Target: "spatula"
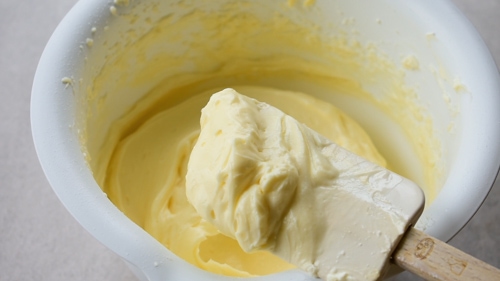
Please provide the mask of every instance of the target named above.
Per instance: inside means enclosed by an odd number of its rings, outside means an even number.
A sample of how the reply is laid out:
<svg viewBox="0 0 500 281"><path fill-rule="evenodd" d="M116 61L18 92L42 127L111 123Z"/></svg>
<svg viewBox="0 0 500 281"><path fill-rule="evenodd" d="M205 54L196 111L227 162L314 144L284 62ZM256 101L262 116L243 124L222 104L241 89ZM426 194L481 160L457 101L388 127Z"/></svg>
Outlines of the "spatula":
<svg viewBox="0 0 500 281"><path fill-rule="evenodd" d="M268 250L313 275L326 280L380 280L391 262L428 280L500 280L499 270L465 254L454 248L411 227L423 211L424 195L418 186L409 180L362 158L342 148L274 107L239 94L230 88L213 95L207 105L202 111L200 136L191 154L186 179L186 190L188 199L202 217L216 226L220 232L236 239L244 251Z"/></svg>

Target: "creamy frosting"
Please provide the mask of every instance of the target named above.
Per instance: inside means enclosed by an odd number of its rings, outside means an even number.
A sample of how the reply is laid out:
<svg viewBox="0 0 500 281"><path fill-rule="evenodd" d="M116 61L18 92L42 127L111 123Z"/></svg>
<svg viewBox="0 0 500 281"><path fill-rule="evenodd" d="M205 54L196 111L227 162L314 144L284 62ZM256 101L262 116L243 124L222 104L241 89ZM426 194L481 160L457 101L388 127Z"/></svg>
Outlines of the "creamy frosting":
<svg viewBox="0 0 500 281"><path fill-rule="evenodd" d="M264 251L255 252L250 254L244 252L235 240L219 233L213 225L204 220L200 216L187 200L185 186L185 178L189 156L198 136L199 130L200 111L207 103L210 97L216 90L211 90L195 96L149 118L134 131L119 142L107 169L107 177L104 185L107 195L120 210L178 256L199 267L219 274L238 276L253 276L273 273L293 268L290 264ZM255 86L240 86L235 88L240 92L271 104L292 115L337 143L341 143L351 151L363 156L381 165L385 165L385 160L379 154L368 136L355 121L331 104L302 93Z"/></svg>
<svg viewBox="0 0 500 281"><path fill-rule="evenodd" d="M83 152L96 180L113 203L126 215L179 257L205 270L226 275L241 276L263 275L288 269L293 266L265 252L246 254L235 240L219 233L216 228L202 219L186 200L184 178L190 153L198 135L200 111L212 94L226 87L232 87L246 95L273 105L346 149L418 182L425 190L430 203L438 191L442 173L439 168L440 146L435 137L431 120L414 89L406 84L406 73L400 61L392 61L373 44L362 40L351 32L352 20L343 15L320 14L318 4L335 3L328 1L291 1L161 1L154 5L147 1L133 2L125 9L128 1L115 1L110 8L116 15L109 24L92 36L94 43L89 52L89 70L79 79L64 79L63 83L73 86L83 92L81 104L86 104L78 114L81 124L76 124ZM106 61L101 68L93 57ZM331 104L335 104L350 116L346 115ZM257 87L240 87L251 84ZM354 120L363 125L363 130Z"/></svg>
<svg viewBox="0 0 500 281"><path fill-rule="evenodd" d="M186 178L186 196L203 219L214 225L225 235L235 238L245 251L267 250L311 273L327 280L375 280L383 274L390 254L414 216L423 206L423 196L405 197L420 192L417 187L403 178L346 150L274 107L239 94L234 89L226 89L213 95L207 105L203 108L200 122L201 132L190 156ZM394 200L391 193L402 195ZM413 189L409 194L405 194L407 188Z"/></svg>

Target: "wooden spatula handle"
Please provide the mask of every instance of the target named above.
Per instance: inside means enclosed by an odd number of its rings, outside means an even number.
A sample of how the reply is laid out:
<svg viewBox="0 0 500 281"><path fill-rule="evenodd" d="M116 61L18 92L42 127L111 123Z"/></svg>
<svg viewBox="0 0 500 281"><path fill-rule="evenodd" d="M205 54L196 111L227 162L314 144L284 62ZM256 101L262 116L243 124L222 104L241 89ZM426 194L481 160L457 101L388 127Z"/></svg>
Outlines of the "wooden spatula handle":
<svg viewBox="0 0 500 281"><path fill-rule="evenodd" d="M438 281L449 281L453 280L458 281L466 280L487 281L500 280L500 270L461 251L453 247L418 230L411 228L399 244L393 255L393 260L397 265L406 270L414 273L427 280Z"/></svg>

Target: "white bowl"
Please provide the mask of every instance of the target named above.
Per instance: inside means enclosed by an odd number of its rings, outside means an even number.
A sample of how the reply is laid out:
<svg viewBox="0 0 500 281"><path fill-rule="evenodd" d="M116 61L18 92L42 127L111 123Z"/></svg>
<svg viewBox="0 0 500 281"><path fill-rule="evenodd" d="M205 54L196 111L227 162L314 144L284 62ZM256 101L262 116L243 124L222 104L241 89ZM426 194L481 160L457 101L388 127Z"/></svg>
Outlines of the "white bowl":
<svg viewBox="0 0 500 281"><path fill-rule="evenodd" d="M180 1L130 1L130 5L121 5L95 0L80 0L61 22L48 43L38 66L32 92L31 114L33 138L41 164L50 183L59 198L71 214L97 239L127 261L133 271L143 280L234 280L232 278L206 272L180 259L129 219L109 201L96 182L86 160L85 153L92 153L92 147L82 149L81 131L91 130L90 135L98 139L95 143L102 143L111 123L162 79L161 75L151 78L148 84L134 89L123 87L122 96L109 98L114 107L103 122L92 121L86 129L81 107L90 101L86 89L100 73L112 51L123 50L151 28L151 22L162 19L166 13L181 13L174 4ZM477 33L456 7L446 0L406 1L387 0L378 2L377 6L361 1L318 1L314 12L324 15L326 20L343 24L355 31L361 42L375 41L388 58L399 62L404 55L418 53L422 75L408 75L406 82L412 85L419 85L417 93L431 114L436 135L443 145L442 158L445 167L441 188L435 199L426 209L419 224L427 233L445 241L451 239L475 213L489 192L500 166L500 126L500 81L497 69L487 49ZM255 280L314 280L297 269L273 275L260 277ZM456 87L466 86L457 92L452 90L448 93L460 112L451 117L449 104L443 103L440 93L452 89L455 77L461 81ZM446 128L452 118L458 129L452 133ZM137 33L137 37L123 35L132 29ZM426 66L436 66L439 71L433 74ZM146 22L145 12L155 10ZM110 7L116 8L117 16L110 12ZM309 15L312 21L322 17ZM125 15L139 15L134 19ZM148 4L159 2L156 7Z"/></svg>

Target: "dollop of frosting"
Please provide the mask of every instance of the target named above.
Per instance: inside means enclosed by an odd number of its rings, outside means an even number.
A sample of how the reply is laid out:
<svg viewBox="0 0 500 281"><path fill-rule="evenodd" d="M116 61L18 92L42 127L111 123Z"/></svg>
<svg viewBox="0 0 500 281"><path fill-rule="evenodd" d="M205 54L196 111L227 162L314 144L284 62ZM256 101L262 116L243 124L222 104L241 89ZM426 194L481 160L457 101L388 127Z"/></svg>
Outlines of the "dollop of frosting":
<svg viewBox="0 0 500 281"><path fill-rule="evenodd" d="M189 158L186 177L186 193L188 200L202 218L217 227L220 232L237 240L242 249L248 252L267 250L310 273L328 280L375 280L383 274L390 254L415 215L421 211L424 197L418 196L408 209L406 196L422 193L417 186L398 175L393 173L346 150L273 106L242 95L231 89L226 89L213 95L203 109L200 121L201 132Z"/></svg>
<svg viewBox="0 0 500 281"><path fill-rule="evenodd" d="M212 96L211 100L203 110L200 124L202 129L197 144L193 149L188 166L186 191L189 200L201 216L218 227L221 232L229 236L234 236L246 252L264 249L273 249L281 224L295 197L299 186L315 187L328 186L338 173L336 169L324 155L323 149L327 149L331 142L305 127L290 116L265 103L242 96L232 89L226 89Z"/></svg>

